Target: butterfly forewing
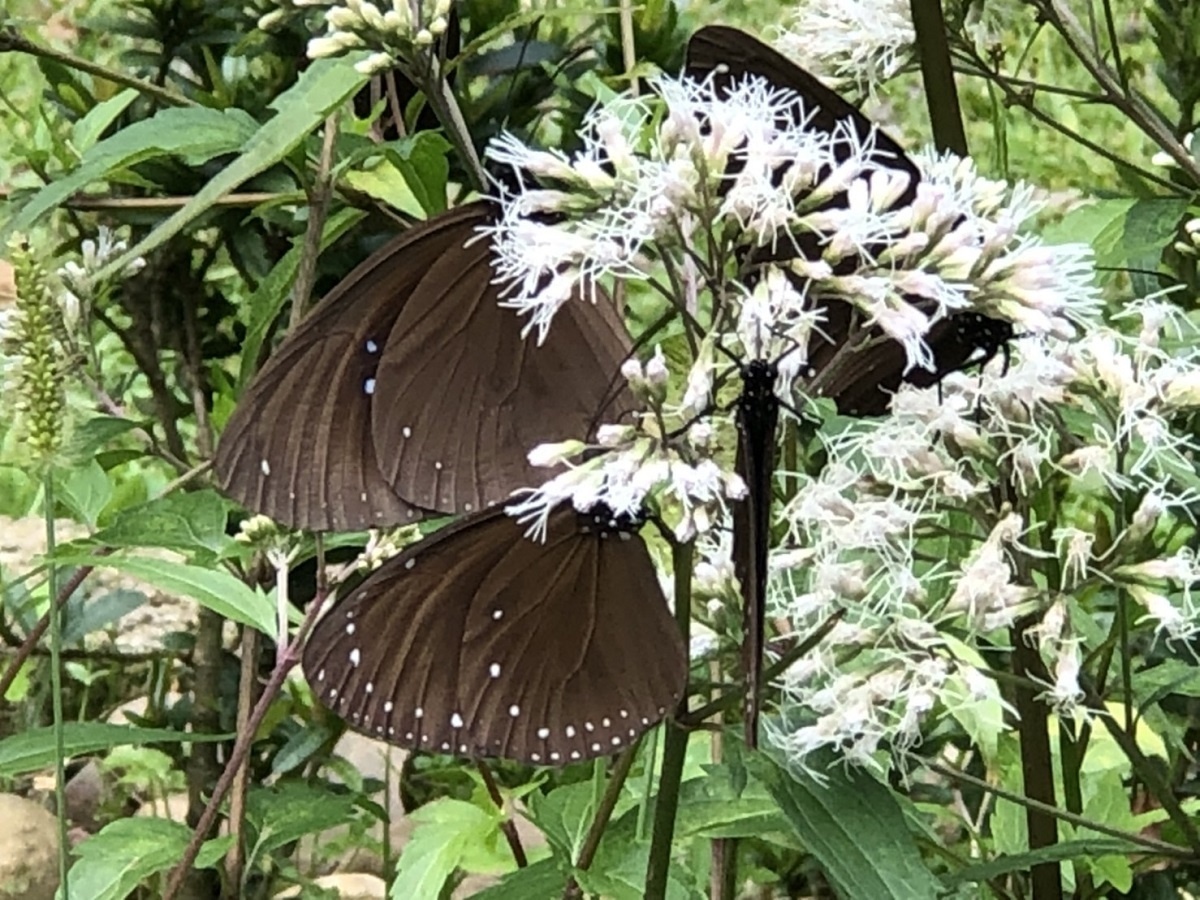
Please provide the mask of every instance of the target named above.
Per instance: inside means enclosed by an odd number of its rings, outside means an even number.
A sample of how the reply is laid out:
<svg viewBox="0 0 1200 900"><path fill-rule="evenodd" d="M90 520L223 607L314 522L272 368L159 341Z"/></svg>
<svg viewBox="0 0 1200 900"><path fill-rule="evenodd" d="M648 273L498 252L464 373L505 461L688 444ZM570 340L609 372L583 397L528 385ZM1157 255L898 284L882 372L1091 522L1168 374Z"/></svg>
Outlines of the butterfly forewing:
<svg viewBox="0 0 1200 900"><path fill-rule="evenodd" d="M539 484L548 472L528 465L527 452L539 444L589 436L601 419L613 421L635 405L626 388L614 396L621 366L633 349L629 336L612 302L600 293L595 304L575 296L558 311L545 343L521 336L523 321L513 309L501 307L501 289L492 283L488 242L480 239L455 257L442 256L429 270L390 335L379 374L379 387L389 402L378 406L373 417L375 446L387 478L401 496L417 505L450 512L471 512L505 500L515 488ZM448 316L447 304L452 296L455 312Z"/></svg>
<svg viewBox="0 0 1200 900"><path fill-rule="evenodd" d="M862 315L842 300L825 298L816 300L825 318L809 349L809 369L822 394L835 401L840 412L851 415L878 415L886 412L891 396L903 382L922 387L933 385L952 372L994 356L1014 334L1010 323L972 312L951 313L932 325L926 339L933 357L933 369L909 368L905 350L894 341L884 339L879 328L863 329ZM894 204L895 208L913 202L922 172L900 146L851 104L778 52L742 31L723 26L707 26L696 32L688 44L686 72L694 78L712 77L727 90L734 80L755 74L778 87L788 88L806 100L807 128L832 133L849 128L856 140L834 145L839 159L846 159L854 147L871 147L868 157L875 163L908 174L909 187ZM798 234L793 242L781 241L773 252L754 251L750 255L749 262L781 261L797 252L813 260L821 253L818 242L809 234ZM927 313L932 312L930 302L911 296L906 299ZM845 344L853 339L856 346L847 354ZM844 205L844 199L831 200L832 205ZM851 269L857 262L848 259L846 265Z"/></svg>
<svg viewBox="0 0 1200 900"><path fill-rule="evenodd" d="M347 530L415 520L421 512L397 496L381 475L371 436L371 410L377 384L377 372L387 338L407 299L432 261L453 248L478 219L479 212L465 207L411 230L372 255L332 291L278 348L244 393L221 438L214 466L225 492L249 508L291 526L319 530Z"/></svg>
<svg viewBox="0 0 1200 900"><path fill-rule="evenodd" d="M764 43L737 29L725 26L706 26L696 31L688 43L685 72L692 78L714 77L719 85L727 85L748 75L758 75L777 87L786 88L805 98L809 129L834 134L847 127L854 132L857 144L874 147L870 157L879 164L906 172L911 178L909 190L900 198L897 205L909 204L915 196L915 186L920 177L920 171L899 145L854 106L810 74ZM851 144L845 144L839 154L839 160L847 158L851 152Z"/></svg>
<svg viewBox="0 0 1200 900"><path fill-rule="evenodd" d="M317 694L355 729L405 747L475 757L502 757L534 764L560 764L619 752L672 708L681 696L686 675L686 656L644 543L638 535L613 529L604 521L583 525L573 509L553 513L544 544L524 539L519 526L499 508L467 517L398 555L331 609L317 625L304 652L305 671Z"/></svg>
<svg viewBox="0 0 1200 900"><path fill-rule="evenodd" d="M516 489L541 483L550 471L529 467L526 455L536 444L588 435L601 418L614 418L635 405L627 390L613 391L631 344L617 310L603 297L595 305L575 298L560 311L545 345L521 338L521 320L514 310L500 307L500 291L493 283L489 241L476 232L494 213L494 205L483 200L440 214L387 245L350 274L278 349L245 393L220 442L215 465L225 491L248 507L292 526L319 530L345 530L410 522L431 511L465 512L499 502Z"/></svg>

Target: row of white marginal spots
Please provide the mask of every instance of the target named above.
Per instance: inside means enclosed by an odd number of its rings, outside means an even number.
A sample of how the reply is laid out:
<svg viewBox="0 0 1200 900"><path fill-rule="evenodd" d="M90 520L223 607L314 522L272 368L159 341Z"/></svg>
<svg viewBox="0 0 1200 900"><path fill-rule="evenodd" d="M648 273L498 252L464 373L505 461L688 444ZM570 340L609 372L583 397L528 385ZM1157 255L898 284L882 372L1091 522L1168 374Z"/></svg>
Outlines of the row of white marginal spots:
<svg viewBox="0 0 1200 900"><path fill-rule="evenodd" d="M361 649L356 646L348 653L348 661L353 669L361 664ZM449 724L456 732L462 729L465 723L460 713L456 711L450 715ZM355 634L354 610L348 610L345 614L347 622L345 629L347 635ZM371 727L371 714L367 715L365 723L357 710L350 715L354 723ZM489 664L489 674L492 679L499 679L502 670L498 661ZM579 734L574 724L568 724L563 729L566 738L571 741ZM550 738L551 729L543 725L536 732L538 739L545 741ZM509 716L516 720L522 712L516 703L508 707ZM390 716L394 709L394 703L389 699L382 706L383 715ZM560 751L551 751L546 758L551 762L561 762L563 757ZM624 740L621 735L612 735L610 739L613 748L620 748ZM417 706L412 713L415 720L424 719L424 708ZM591 752L600 753L605 746L596 740L591 745ZM584 730L590 734L597 729L592 721L584 721ZM326 670L321 667L316 676L316 683L324 683ZM602 717L601 728L610 729L614 722L608 717ZM492 618L497 621L503 618L503 609L497 608L492 611ZM369 695L374 693L374 683L369 681L364 684L364 692ZM581 750L571 750L568 759L577 760L582 758ZM328 695L331 702L339 699L337 688L331 688ZM387 725L386 730L387 737L396 737L395 726ZM402 735L405 741L412 742L416 736L411 730ZM469 746L463 743L458 745L458 752L465 755L469 752ZM627 709L622 708L618 712L620 719L628 719L630 715ZM375 732L382 737L386 731L382 723L375 726ZM451 752L451 741L443 741L440 750ZM530 753L531 762L540 762L542 757L540 753ZM344 694L340 699L340 706L344 710L350 698ZM639 731L635 728L628 728L628 738L636 738ZM412 569L417 559L410 557L405 564L406 569ZM650 726L650 720L643 715L640 722L644 728ZM429 734L420 734L420 743L429 743ZM666 707L658 707L659 716L665 715ZM499 746L502 738L496 737L493 744ZM357 600L365 599L365 592L358 595Z"/></svg>

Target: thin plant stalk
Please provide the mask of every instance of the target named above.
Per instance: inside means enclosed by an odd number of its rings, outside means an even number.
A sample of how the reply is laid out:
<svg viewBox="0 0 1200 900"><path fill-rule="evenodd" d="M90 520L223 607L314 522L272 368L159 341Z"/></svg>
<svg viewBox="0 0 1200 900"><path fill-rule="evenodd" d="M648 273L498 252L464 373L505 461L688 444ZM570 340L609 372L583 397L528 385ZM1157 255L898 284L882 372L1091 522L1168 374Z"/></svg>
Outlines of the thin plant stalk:
<svg viewBox="0 0 1200 900"><path fill-rule="evenodd" d="M48 611L50 639L53 725L55 749L55 797L58 834L58 855L59 883L62 897L69 897L69 851L65 785L66 780L62 666L62 639L61 606L57 594L57 567L53 561L57 545L54 519L55 487L52 469L47 464L43 479L47 565L47 590L50 606Z"/></svg>
<svg viewBox="0 0 1200 900"><path fill-rule="evenodd" d="M662 900L666 895L674 832L689 733L672 719L664 724L664 747L662 767L654 811L654 823L644 893L645 900ZM674 543L672 551L675 615L685 648L689 644L691 607L691 580L694 556L694 543ZM676 712L677 717L686 713L687 707L686 689Z"/></svg>
<svg viewBox="0 0 1200 900"><path fill-rule="evenodd" d="M188 874L193 866L206 837L212 829L221 806L229 792L238 771L246 761L258 729L282 687L287 675L300 661L300 649L315 623L327 597L327 592L323 584L311 604L297 633L277 662L248 720L246 729L239 733L230 757L195 828L180 861L172 871L161 900L174 900L178 895Z"/></svg>
<svg viewBox="0 0 1200 900"><path fill-rule="evenodd" d="M641 736L632 745L628 747L618 756L603 792L596 804L596 811L583 844L574 863L576 869L587 870L593 861L601 840L609 822L642 743ZM568 882L562 894L563 900L570 900L581 895L577 880L573 876ZM652 754L647 766L652 766Z"/></svg>

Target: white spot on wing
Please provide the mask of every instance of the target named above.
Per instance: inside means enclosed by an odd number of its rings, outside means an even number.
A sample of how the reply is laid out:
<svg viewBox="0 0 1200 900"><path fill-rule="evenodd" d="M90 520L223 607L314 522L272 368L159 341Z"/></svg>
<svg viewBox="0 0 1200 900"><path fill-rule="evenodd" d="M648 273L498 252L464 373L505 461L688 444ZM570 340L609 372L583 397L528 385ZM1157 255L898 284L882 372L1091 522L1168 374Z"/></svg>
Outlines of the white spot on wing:
<svg viewBox="0 0 1200 900"><path fill-rule="evenodd" d="M345 632L348 636L354 634L356 628L355 624L352 622L345 626Z"/></svg>
<svg viewBox="0 0 1200 900"><path fill-rule="evenodd" d="M574 738L576 734L576 728L572 725L568 725L565 729L565 734L567 738Z"/></svg>
<svg viewBox="0 0 1200 900"><path fill-rule="evenodd" d="M494 678L498 678L501 673L501 666L497 663L492 663L489 667L489 671L490 677Z"/></svg>
<svg viewBox="0 0 1200 900"><path fill-rule="evenodd" d="M260 468L263 476L270 476L271 468L269 462L266 458L263 458L260 463Z"/></svg>
<svg viewBox="0 0 1200 900"><path fill-rule="evenodd" d="M508 711L510 716L514 718L518 717L520 713L520 706L514 704L510 706Z"/></svg>
<svg viewBox="0 0 1200 900"><path fill-rule="evenodd" d="M407 426L402 428L402 434L404 438L410 438L412 434L411 428Z"/></svg>
<svg viewBox="0 0 1200 900"><path fill-rule="evenodd" d="M419 719L423 717L424 713L423 709L421 707L417 707L414 712L415 718Z"/></svg>
<svg viewBox="0 0 1200 900"><path fill-rule="evenodd" d="M498 622L503 616L503 610L499 609L495 609L492 614L492 618Z"/></svg>
<svg viewBox="0 0 1200 900"><path fill-rule="evenodd" d="M406 570L411 570L415 565L416 560L415 556L406 560L405 565Z"/></svg>
<svg viewBox="0 0 1200 900"><path fill-rule="evenodd" d="M349 660L352 666L356 667L359 665L361 658L361 654L358 648L351 649L349 656Z"/></svg>
<svg viewBox="0 0 1200 900"><path fill-rule="evenodd" d="M385 701L383 708L384 713L391 713L394 708L394 705L392 701Z"/></svg>
<svg viewBox="0 0 1200 900"><path fill-rule="evenodd" d="M377 352L379 348L377 343L375 341L368 339L365 344L367 352L373 354Z"/></svg>
<svg viewBox="0 0 1200 900"><path fill-rule="evenodd" d="M365 380L363 386L364 393L368 395L373 395L375 390L376 382L375 378L372 377Z"/></svg>
<svg viewBox="0 0 1200 900"><path fill-rule="evenodd" d="M452 714L450 721L451 726L456 729L461 729L463 726L463 720L461 716L458 712Z"/></svg>
<svg viewBox="0 0 1200 900"><path fill-rule="evenodd" d="M537 733L537 737L544 740L549 737L550 732L549 728L543 727L538 729Z"/></svg>

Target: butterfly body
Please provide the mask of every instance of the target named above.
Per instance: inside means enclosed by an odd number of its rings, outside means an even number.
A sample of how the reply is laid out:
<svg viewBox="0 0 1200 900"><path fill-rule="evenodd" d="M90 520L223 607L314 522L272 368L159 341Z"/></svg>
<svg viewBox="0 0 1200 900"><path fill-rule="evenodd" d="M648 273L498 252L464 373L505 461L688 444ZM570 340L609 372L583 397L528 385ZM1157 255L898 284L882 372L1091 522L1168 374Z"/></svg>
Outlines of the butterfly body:
<svg viewBox="0 0 1200 900"><path fill-rule="evenodd" d="M743 390L737 402L736 417L739 437L737 467L747 486L747 497L740 506L735 520L734 557L738 576L743 586L743 669L746 680L745 734L748 747L757 747L758 698L761 688L762 657L765 637L765 608L776 436L780 405L775 389L778 374L776 366L768 360L757 359L749 362L742 370Z"/></svg>

